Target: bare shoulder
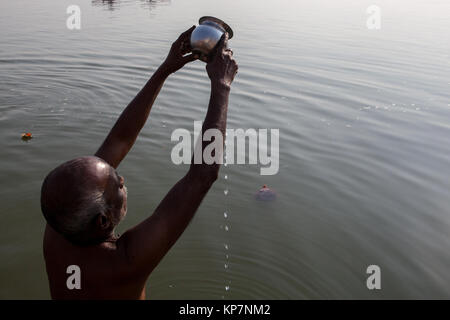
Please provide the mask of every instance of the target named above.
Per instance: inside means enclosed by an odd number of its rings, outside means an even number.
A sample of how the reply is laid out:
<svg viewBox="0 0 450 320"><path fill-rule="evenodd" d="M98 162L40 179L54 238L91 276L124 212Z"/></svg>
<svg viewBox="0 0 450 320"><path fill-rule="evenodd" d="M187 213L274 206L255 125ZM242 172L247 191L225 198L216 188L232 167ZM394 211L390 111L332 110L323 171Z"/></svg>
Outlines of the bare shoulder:
<svg viewBox="0 0 450 320"><path fill-rule="evenodd" d="M43 245L45 258L47 262L54 262L59 264L63 262L68 262L73 261L85 265L90 265L90 268L95 270L107 264L109 266L115 266L116 271L121 268L125 270L125 268L129 263L123 242L118 239L114 239L90 246L78 246L71 243L62 236L47 225L45 232Z"/></svg>

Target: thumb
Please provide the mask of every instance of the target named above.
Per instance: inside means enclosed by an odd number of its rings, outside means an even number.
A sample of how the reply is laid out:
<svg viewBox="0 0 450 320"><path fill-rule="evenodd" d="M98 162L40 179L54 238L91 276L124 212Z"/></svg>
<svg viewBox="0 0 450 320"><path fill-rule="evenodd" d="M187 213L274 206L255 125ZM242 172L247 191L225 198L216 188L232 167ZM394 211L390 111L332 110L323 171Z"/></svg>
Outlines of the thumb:
<svg viewBox="0 0 450 320"><path fill-rule="evenodd" d="M186 55L182 57L183 64L185 64L196 60L199 59L199 54L197 53L192 53L187 55Z"/></svg>
<svg viewBox="0 0 450 320"><path fill-rule="evenodd" d="M228 46L228 36L229 38L228 32L224 32L224 33L220 39L218 46L219 49L226 49Z"/></svg>
<svg viewBox="0 0 450 320"><path fill-rule="evenodd" d="M210 61L216 60L215 59L216 57L221 54L222 51L226 48L227 48L228 38L228 34L226 31L221 37L215 48L210 56Z"/></svg>
<svg viewBox="0 0 450 320"><path fill-rule="evenodd" d="M224 33L219 41L217 45L217 51L222 51L222 50L227 48L228 44L228 40L229 36L227 32L224 32Z"/></svg>

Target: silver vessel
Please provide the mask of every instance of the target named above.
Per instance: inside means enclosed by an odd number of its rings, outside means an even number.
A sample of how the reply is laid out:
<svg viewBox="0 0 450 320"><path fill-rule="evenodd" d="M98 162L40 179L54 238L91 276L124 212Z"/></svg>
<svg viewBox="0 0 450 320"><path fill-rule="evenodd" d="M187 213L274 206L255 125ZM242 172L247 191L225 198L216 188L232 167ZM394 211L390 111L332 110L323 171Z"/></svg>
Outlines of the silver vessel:
<svg viewBox="0 0 450 320"><path fill-rule="evenodd" d="M208 16L204 16L199 19L199 24L192 32L190 41L193 52L200 53L200 59L204 61L208 61L209 55L213 50L221 38L224 33L227 32L230 40L233 36L233 31L226 23L219 19L214 17Z"/></svg>

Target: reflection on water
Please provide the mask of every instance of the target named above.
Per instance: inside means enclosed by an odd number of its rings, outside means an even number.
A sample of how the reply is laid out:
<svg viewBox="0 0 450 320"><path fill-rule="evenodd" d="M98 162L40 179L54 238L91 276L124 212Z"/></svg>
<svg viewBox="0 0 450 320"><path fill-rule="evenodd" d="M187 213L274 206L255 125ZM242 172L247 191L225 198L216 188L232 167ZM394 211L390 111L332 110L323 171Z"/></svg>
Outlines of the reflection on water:
<svg viewBox="0 0 450 320"><path fill-rule="evenodd" d="M83 27L78 31L67 30L65 10L72 1L0 1L0 120L2 160L0 172L2 204L0 219L5 227L0 234L0 298L49 298L49 292L42 255L43 220L39 208L39 188L49 170L70 158L94 153L118 116L164 58L173 40L205 14L228 20L236 34L230 42L240 67L230 98L228 128L280 129L280 170L276 176L261 176L255 165L227 165L184 234L150 277L147 293L150 298L248 299L257 298L450 298L450 253L449 177L450 159L450 81L448 32L450 4L447 0L402 3L385 0L377 1L384 13L381 31L369 31L365 26L366 10L372 1L255 1L102 1L80 0ZM211 92L203 61L187 66L168 79L136 144L119 169L128 182L130 212L118 231L123 231L148 217L171 186L188 170L186 166L175 166L170 160L172 130L182 127L191 130L193 121L203 119ZM381 266L381 291L370 291L366 289L367 266L374 264ZM277 191L277 201L265 202L255 200L254 194L265 184ZM21 132L31 132L34 138L27 143L21 140Z"/></svg>
<svg viewBox="0 0 450 320"><path fill-rule="evenodd" d="M92 5L95 6L104 6L109 10L114 10L118 8L122 5L131 5L135 3L138 3L143 7L152 9L158 5L165 4L170 4L172 0L92 0Z"/></svg>

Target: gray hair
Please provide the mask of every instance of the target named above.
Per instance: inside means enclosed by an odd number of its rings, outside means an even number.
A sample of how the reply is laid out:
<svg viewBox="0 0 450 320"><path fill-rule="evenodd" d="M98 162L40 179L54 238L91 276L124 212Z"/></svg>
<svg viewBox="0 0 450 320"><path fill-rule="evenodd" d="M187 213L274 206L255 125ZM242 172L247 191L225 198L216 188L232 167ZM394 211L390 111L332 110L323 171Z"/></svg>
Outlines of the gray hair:
<svg viewBox="0 0 450 320"><path fill-rule="evenodd" d="M73 210L68 214L64 215L63 219L54 219L56 220L61 220L57 222L58 226L58 231L70 239L74 240L78 238L87 238L82 234L92 229L92 225L99 214L104 213L108 210L108 206L101 192L97 190L92 192L89 194L85 194L80 201L80 205L75 208L68 208Z"/></svg>

